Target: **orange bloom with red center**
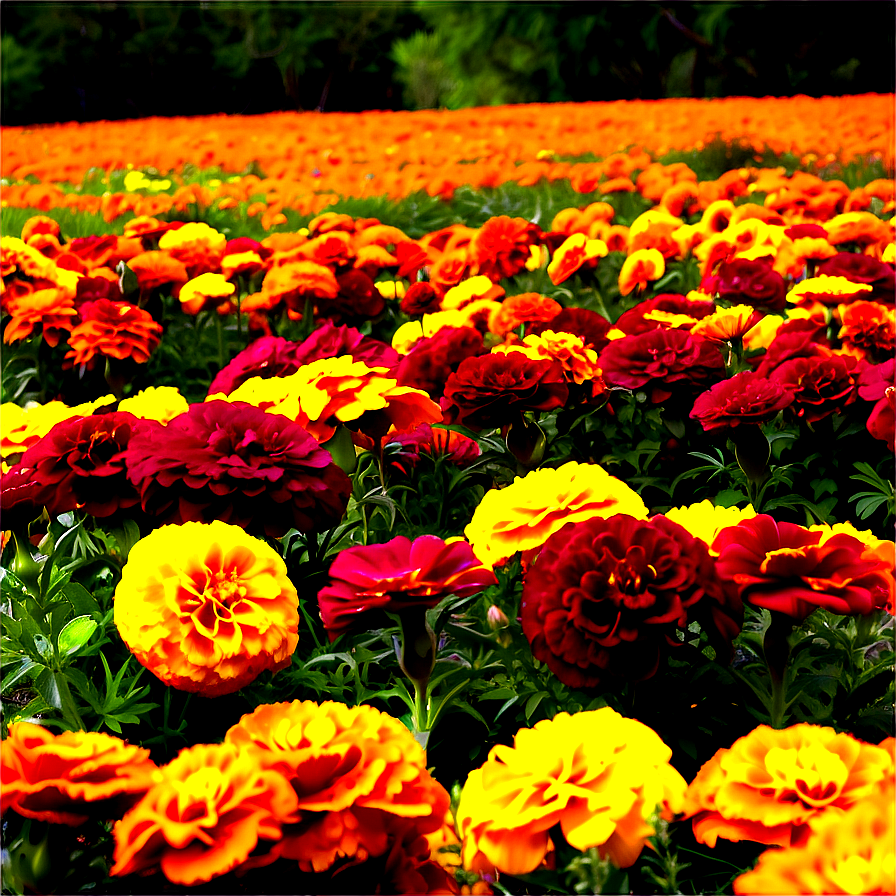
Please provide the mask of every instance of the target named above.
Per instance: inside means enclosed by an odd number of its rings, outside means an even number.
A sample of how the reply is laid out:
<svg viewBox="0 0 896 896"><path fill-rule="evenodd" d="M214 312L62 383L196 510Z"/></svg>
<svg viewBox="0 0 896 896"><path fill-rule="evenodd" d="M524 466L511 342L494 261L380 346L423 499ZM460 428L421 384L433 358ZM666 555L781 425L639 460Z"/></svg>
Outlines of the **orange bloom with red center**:
<svg viewBox="0 0 896 896"><path fill-rule="evenodd" d="M788 302L798 306L809 305L818 302L827 305L835 305L856 300L863 293L872 293L873 287L868 284L854 282L845 277L837 276L820 275L803 281L792 288L787 295Z"/></svg>
<svg viewBox="0 0 896 896"><path fill-rule="evenodd" d="M562 283L585 265L607 255L609 250L606 243L599 239L589 239L585 233L577 232L568 237L555 251L547 269L551 282L555 285Z"/></svg>
<svg viewBox="0 0 896 896"><path fill-rule="evenodd" d="M828 241L835 246L844 243L854 242L864 246L880 242L885 243L892 239L889 225L870 212L858 211L844 213L825 221L823 226L828 236Z"/></svg>
<svg viewBox="0 0 896 896"><path fill-rule="evenodd" d="M339 294L339 285L333 272L327 267L312 261L296 261L271 268L265 276L262 285L261 294L267 297L275 304L283 300L292 310L303 313L306 298L334 299Z"/></svg>
<svg viewBox="0 0 896 896"><path fill-rule="evenodd" d="M185 265L165 252L159 251L149 251L133 257L126 264L136 275L141 293L146 293L160 286L170 285L172 294L177 295L180 287L190 279Z"/></svg>
<svg viewBox="0 0 896 896"><path fill-rule="evenodd" d="M521 325L531 323L546 323L552 320L562 310L562 306L554 300L537 293L523 293L518 295L508 296L489 316L488 326L490 331L498 335L503 335L515 329Z"/></svg>
<svg viewBox="0 0 896 896"><path fill-rule="evenodd" d="M56 735L36 724L21 722L9 725L8 737L0 744L0 762L3 786L0 792L0 805L4 814L8 808L26 817L47 822L77 826L91 818L113 818L137 801L152 785L156 767L149 757L149 751L106 734L80 731L66 732Z"/></svg>
<svg viewBox="0 0 896 896"><path fill-rule="evenodd" d="M193 522L159 527L132 547L114 598L114 620L122 639L139 661L161 680L174 687L212 697L233 692L254 680L264 670L276 671L289 665L298 639L298 597L279 555L267 543L246 534L242 527L217 521L208 524Z"/></svg>
<svg viewBox="0 0 896 896"><path fill-rule="evenodd" d="M832 728L802 723L780 730L761 725L734 743L730 749L721 749L702 767L689 787L685 797L685 818L692 818L695 838L713 848L719 837L734 841L747 840L784 847L804 842L809 833L809 822L827 812L841 818L841 812L874 792L893 774L893 759L886 749L863 742L846 733L836 733Z"/></svg>
<svg viewBox="0 0 896 896"><path fill-rule="evenodd" d="M763 315L750 305L741 304L725 309L721 309L697 322L691 329L691 333L716 341L730 341L734 339L741 339L763 319Z"/></svg>
<svg viewBox="0 0 896 896"><path fill-rule="evenodd" d="M78 313L74 306L74 290L61 287L51 287L28 292L24 294L5 297L3 310L12 316L4 331L2 340L8 344L30 337L37 326L42 326L43 339L50 346L56 346L60 338L60 330L71 330Z"/></svg>
<svg viewBox="0 0 896 896"><path fill-rule="evenodd" d="M121 360L129 358L139 363L146 363L160 341L162 327L144 310L127 302L115 302L104 298L81 306L82 322L74 327L69 337L70 350L66 355L63 363L66 367L85 365L93 367L100 356L115 358Z"/></svg>
<svg viewBox="0 0 896 896"><path fill-rule="evenodd" d="M468 248L470 262L475 271L496 282L503 278L511 277L523 270L530 255L529 247L535 243L539 228L522 218L511 218L507 216L491 217L473 235Z"/></svg>
<svg viewBox="0 0 896 896"><path fill-rule="evenodd" d="M839 305L838 310L842 326L838 335L845 347L874 363L881 363L892 357L896 348L896 310L877 302L860 300L848 305Z"/></svg>
<svg viewBox="0 0 896 896"><path fill-rule="evenodd" d="M618 278L620 294L624 296L629 294L636 288L645 289L648 283L662 277L665 271L665 261L661 252L655 248L639 249L630 254L624 262Z"/></svg>
<svg viewBox="0 0 896 896"><path fill-rule="evenodd" d="M881 787L843 813L826 813L810 821L811 834L804 844L763 852L755 868L733 880L733 891L740 896L781 896L785 894L821 896L832 894L866 894L870 896L886 896L896 891L896 855L893 850L896 839L896 798L892 774Z"/></svg>
<svg viewBox="0 0 896 896"><path fill-rule="evenodd" d="M646 211L633 222L629 230L629 239L628 252L631 254L640 250L654 249L660 252L664 259L670 259L680 255L680 247L674 235L683 223L681 219L670 214L663 209L659 208Z"/></svg>
<svg viewBox="0 0 896 896"><path fill-rule="evenodd" d="M462 281L468 273L470 265L466 248L445 252L429 267L430 281L434 286L444 292L451 287L456 285Z"/></svg>
<svg viewBox="0 0 896 896"><path fill-rule="evenodd" d="M393 840L390 832L409 822L420 836L440 830L449 805L448 793L427 772L425 753L404 725L370 706L350 707L333 702L296 701L261 706L227 731L226 742L267 770L276 772L290 783L297 798L295 823L284 828L283 837L264 864L278 857L296 859L302 871L325 871L339 859L362 861L385 852Z"/></svg>
<svg viewBox="0 0 896 896"><path fill-rule="evenodd" d="M283 824L293 817L296 807L296 795L286 779L277 772L261 768L253 754L242 752L231 744L200 745L181 751L177 758L161 770L162 779L114 826L115 850L111 877L160 870L170 882L183 886L193 886L224 874L242 864L262 841L279 841Z"/></svg>

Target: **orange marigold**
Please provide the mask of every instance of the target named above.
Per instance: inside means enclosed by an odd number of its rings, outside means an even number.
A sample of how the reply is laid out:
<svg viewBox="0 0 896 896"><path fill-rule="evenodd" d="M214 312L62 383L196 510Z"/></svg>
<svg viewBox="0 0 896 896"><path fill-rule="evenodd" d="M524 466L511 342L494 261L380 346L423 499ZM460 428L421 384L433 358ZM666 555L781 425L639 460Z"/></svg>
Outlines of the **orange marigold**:
<svg viewBox="0 0 896 896"><path fill-rule="evenodd" d="M241 526L215 521L209 524L194 522L164 526L150 533L132 548L114 596L114 621L123 640L141 663L168 685L209 696L231 693L251 682L264 670L276 671L288 666L298 640L298 597L279 555L263 541L246 534Z"/></svg>
<svg viewBox="0 0 896 896"><path fill-rule="evenodd" d="M569 236L555 251L552 259L547 268L548 274L553 284L557 285L565 281L583 266L609 254L607 245L602 239L589 239L585 233L577 232Z"/></svg>
<svg viewBox="0 0 896 896"><path fill-rule="evenodd" d="M190 886L211 880L239 866L261 842L280 839L282 824L292 818L296 807L296 795L284 777L276 772L260 767L255 756L226 743L214 745L198 745L181 751L175 759L161 770L162 779L146 793L142 800L114 826L115 850L111 876L151 872L160 869L168 880L182 886Z"/></svg>
<svg viewBox="0 0 896 896"><path fill-rule="evenodd" d="M350 707L334 702L297 701L264 705L242 719L227 732L225 740L266 768L277 772L290 782L297 797L296 823L283 829L283 837L263 863L278 857L296 859L302 871L325 871L338 860L362 861L372 855L382 855L391 843L390 829L401 827L395 823L411 821L417 835L433 834L442 827L449 804L448 794L426 769L426 755L405 726L388 715L367 705Z"/></svg>
<svg viewBox="0 0 896 896"><path fill-rule="evenodd" d="M624 262L618 278L618 282L620 294L624 296L630 294L635 288L644 289L650 281L654 281L662 277L665 271L665 261L661 252L656 248L639 249L630 254Z"/></svg>
<svg viewBox="0 0 896 896"><path fill-rule="evenodd" d="M874 301L857 300L847 305L839 305L838 311L842 326L838 336L851 351L875 363L882 363L893 355L896 350L896 310Z"/></svg>
<svg viewBox="0 0 896 896"><path fill-rule="evenodd" d="M834 811L837 815L871 793L892 773L893 760L886 749L863 742L846 733L836 733L832 728L802 723L780 730L761 725L734 743L730 749L721 749L702 767L688 789L685 800L685 818L693 818L694 835L698 841L714 847L719 837L734 841L749 840L783 847L802 842L809 833L808 823L822 813Z"/></svg>
<svg viewBox="0 0 896 896"><path fill-rule="evenodd" d="M283 301L294 311L303 313L306 298L320 298L333 299L338 295L339 287L335 276L329 268L312 261L296 261L271 268L264 277L261 291L262 295L268 297L275 303Z"/></svg>
<svg viewBox="0 0 896 896"><path fill-rule="evenodd" d="M539 322L545 323L551 321L562 310L562 306L553 299L533 292L511 295L504 299L496 309L489 315L488 323L489 331L502 336L524 324Z"/></svg>
<svg viewBox="0 0 896 896"><path fill-rule="evenodd" d="M172 294L177 295L180 287L190 279L185 265L165 252L159 251L147 251L128 260L127 265L136 275L141 293L146 293L160 286L171 284Z"/></svg>
<svg viewBox="0 0 896 896"><path fill-rule="evenodd" d="M190 277L195 277L202 273L218 271L223 257L227 241L226 236L203 222L190 222L176 229L166 231L159 240L159 249L165 252L185 266Z"/></svg>
<svg viewBox="0 0 896 896"><path fill-rule="evenodd" d="M563 331L544 330L537 335L528 335L518 344L497 346L491 350L499 353L520 352L535 360L546 359L559 361L568 380L577 384L588 382L593 384L592 395L605 391L599 366L597 352L585 346L583 337Z"/></svg>
<svg viewBox="0 0 896 896"><path fill-rule="evenodd" d="M94 367L100 356L123 360L129 358L139 363L145 363L158 345L163 328L148 312L127 302L117 302L106 299L100 299L80 306L82 321L72 329L68 343L71 350L65 356L63 363L65 367L86 365Z"/></svg>
<svg viewBox="0 0 896 896"><path fill-rule="evenodd" d="M20 721L9 726L8 736L0 745L0 762L3 786L0 790L0 806L4 814L8 808L26 817L53 823L77 826L91 818L113 818L136 802L152 785L156 767L149 757L149 750L134 746L107 734L79 731L65 732L55 735L43 727Z"/></svg>
<svg viewBox="0 0 896 896"><path fill-rule="evenodd" d="M536 235L539 231L538 227L522 218L511 218L507 216L499 216L488 219L475 233L470 241L468 249L470 261L476 272L486 276L495 282L506 277L511 277L523 269L530 255L529 247L536 242Z"/></svg>

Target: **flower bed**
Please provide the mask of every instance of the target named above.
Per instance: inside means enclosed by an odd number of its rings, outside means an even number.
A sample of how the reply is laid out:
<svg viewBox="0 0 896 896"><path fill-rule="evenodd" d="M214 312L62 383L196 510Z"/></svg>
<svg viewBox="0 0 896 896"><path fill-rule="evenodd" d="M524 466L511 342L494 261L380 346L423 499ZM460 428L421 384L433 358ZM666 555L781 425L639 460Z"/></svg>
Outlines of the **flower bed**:
<svg viewBox="0 0 896 896"><path fill-rule="evenodd" d="M347 116L313 116L294 152L297 116L252 118L254 149L228 138L229 118L152 124L157 140L128 144L135 122L4 132L3 343L3 792L4 877L13 892L330 892L877 893L893 891L893 721L894 485L894 254L891 98L540 107L351 118L361 129L341 138ZM625 130L649 108L656 137ZM805 109L831 116L823 134Z"/></svg>

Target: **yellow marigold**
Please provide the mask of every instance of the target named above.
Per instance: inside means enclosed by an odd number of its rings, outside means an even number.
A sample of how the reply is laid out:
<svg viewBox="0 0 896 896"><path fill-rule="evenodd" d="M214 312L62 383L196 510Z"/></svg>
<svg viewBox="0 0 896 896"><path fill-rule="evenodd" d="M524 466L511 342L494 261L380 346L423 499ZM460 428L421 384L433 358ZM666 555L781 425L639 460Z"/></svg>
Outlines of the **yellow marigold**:
<svg viewBox="0 0 896 896"><path fill-rule="evenodd" d="M584 265L589 262L607 255L609 250L606 243L600 239L589 239L585 233L578 232L571 235L557 248L547 268L548 274L553 284L557 285L565 281Z"/></svg>
<svg viewBox="0 0 896 896"><path fill-rule="evenodd" d="M128 412L139 418L156 420L162 423L167 423L175 417L189 410L189 404L176 387L170 386L149 387L140 391L137 395L124 399L119 403L118 410Z"/></svg>
<svg viewBox="0 0 896 896"><path fill-rule="evenodd" d="M199 745L181 751L175 759L161 770L162 780L150 789L139 803L115 824L113 831L115 841L114 864L109 875L145 874L160 869L168 880L181 886L192 886L222 875L243 863L262 841L274 841L280 838L283 823L292 818L296 807L296 796L286 780L276 772L259 767L254 755L242 752L231 744Z"/></svg>
<svg viewBox="0 0 896 896"><path fill-rule="evenodd" d="M896 261L896 243L890 242L885 248L881 256L881 261L885 263L892 264Z"/></svg>
<svg viewBox="0 0 896 896"><path fill-rule="evenodd" d="M325 871L339 859L362 859L383 853L388 842L383 829L389 827L389 817L411 821L418 835L433 835L442 828L449 805L448 793L427 772L425 753L405 726L387 714L369 706L350 706L329 702L297 701L260 706L227 731L225 742L252 756L262 768L278 772L290 783L298 798L295 825L284 827L283 838L275 847L271 856L295 859L303 871Z"/></svg>
<svg viewBox="0 0 896 896"><path fill-rule="evenodd" d="M632 489L597 465L571 461L559 467L536 470L523 477L516 477L513 483L501 489L492 489L485 494L464 533L478 558L487 566L499 565L516 552L540 547L548 537L567 523L624 513L639 519L647 519L647 510L642 500Z"/></svg>
<svg viewBox="0 0 896 896"><path fill-rule="evenodd" d="M629 867L636 861L649 837L655 832L648 821L659 805L666 812L679 812L687 783L669 763L672 752L653 730L636 720L624 718L607 706L598 710L573 714L563 713L516 733L513 747L501 745L492 748L484 765L470 774L462 792L457 814L464 867L479 873L503 872L514 875L532 872L541 865L552 846L549 832L558 824L568 844L581 851L595 848L619 867Z"/></svg>
<svg viewBox="0 0 896 896"><path fill-rule="evenodd" d="M179 228L166 231L159 239L158 248L183 264L192 278L199 274L218 270L225 251L227 239L225 235L206 224L201 222L189 222Z"/></svg>
<svg viewBox="0 0 896 896"><path fill-rule="evenodd" d="M80 731L63 732L57 735L38 725L21 722L9 725L8 736L0 745L0 762L3 784L0 801L4 814L8 808L28 818L76 827L91 818L114 818L135 803L152 784L157 770L149 755L149 750L134 746L108 734Z"/></svg>
<svg viewBox="0 0 896 896"><path fill-rule="evenodd" d="M380 281L375 283L375 287L382 297L386 299L400 299L404 297L406 291L406 287L404 283L399 281Z"/></svg>
<svg viewBox="0 0 896 896"><path fill-rule="evenodd" d="M500 286L494 283L487 277L482 274L467 278L446 291L441 303L441 309L444 311L459 310L474 301L483 299L496 300L504 296L505 290Z"/></svg>
<svg viewBox="0 0 896 896"><path fill-rule="evenodd" d="M742 304L730 307L726 309L721 309L697 322L691 329L691 333L716 341L728 341L738 338L743 338L763 319L763 315L750 305Z"/></svg>
<svg viewBox="0 0 896 896"><path fill-rule="evenodd" d="M647 312L643 315L644 319L659 322L666 328L671 329L686 329L691 330L698 321L698 319L686 314L666 311L659 309L654 309Z"/></svg>
<svg viewBox="0 0 896 896"><path fill-rule="evenodd" d="M741 521L755 516L756 512L751 503L742 509L734 507L719 507L707 499L698 503L674 508L663 514L668 519L682 526L693 536L702 540L711 548L716 537L722 529L738 525Z"/></svg>
<svg viewBox="0 0 896 896"><path fill-rule="evenodd" d="M767 349L774 340L781 325L785 322L785 318L774 314L765 314L757 324L746 333L743 340L744 348L751 351L763 348Z"/></svg>
<svg viewBox="0 0 896 896"><path fill-rule="evenodd" d="M394 426L397 431L411 430L419 424L439 422L442 418L440 407L422 390L397 385L397 380L386 375L387 367L372 368L346 354L336 358L321 359L304 366L291 376L266 378L252 377L227 396L219 395L209 396L206 400L246 401L271 413L280 414L296 421L321 443L333 436L339 423L357 420L369 412L381 412L387 422L385 427Z"/></svg>
<svg viewBox="0 0 896 896"><path fill-rule="evenodd" d="M880 896L896 892L896 803L892 775L884 785L843 813L827 813L809 822L811 834L804 844L783 849L771 849L762 854L755 868L733 880L733 890L739 896L784 896L788 894L812 894L816 896L835 894L866 894Z"/></svg>
<svg viewBox="0 0 896 896"><path fill-rule="evenodd" d="M520 344L495 346L491 351L499 353L520 352L535 360L547 359L559 361L568 380L580 384L590 380L598 387L595 393L602 391L601 369L598 364L598 354L592 349L585 347L583 337L571 333L546 330L539 334L526 336Z"/></svg>
<svg viewBox="0 0 896 896"><path fill-rule="evenodd" d="M802 723L780 730L761 725L734 743L730 749L721 749L702 767L688 789L685 801L685 817L692 818L695 838L713 848L719 837L733 841L748 840L778 846L788 846L802 841L808 833L807 824L822 813L833 812L837 815L874 791L892 774L893 759L885 748L863 742L846 733L836 733L832 728Z"/></svg>
<svg viewBox="0 0 896 896"><path fill-rule="evenodd" d="M639 249L629 255L624 262L618 278L618 282L620 294L624 296L629 294L637 287L644 289L648 282L657 280L662 277L665 271L665 261L661 252L655 248Z"/></svg>
<svg viewBox="0 0 896 896"><path fill-rule="evenodd" d="M787 298L790 303L796 305L801 305L819 301L829 305L838 303L839 299L855 298L862 293L873 291L872 285L852 282L845 277L837 276L820 275L820 276L807 279L795 285L787 294Z"/></svg>
<svg viewBox="0 0 896 896"><path fill-rule="evenodd" d="M392 336L392 348L400 354L408 354L421 339L431 337L443 329L467 326L467 316L461 311L440 311L423 315L422 319L409 321L399 327Z"/></svg>
<svg viewBox="0 0 896 896"><path fill-rule="evenodd" d="M279 555L267 543L246 534L242 527L216 521L208 524L195 522L163 526L138 542L131 550L114 597L114 621L124 642L139 661L164 682L180 689L213 696L234 692L255 679L264 670L276 671L288 665L298 640L298 597Z"/></svg>
<svg viewBox="0 0 896 896"><path fill-rule="evenodd" d="M23 408L13 403L4 403L0 408L0 455L4 458L24 452L38 442L57 423L75 416L87 416L92 414L96 408L113 404L116 400L114 395L109 394L94 401L70 407L60 401L52 401L42 405L30 404Z"/></svg>
<svg viewBox="0 0 896 896"><path fill-rule="evenodd" d="M178 297L184 310L190 314L195 314L207 307L213 306L233 295L236 290L236 286L225 278L223 274L206 272L190 280L182 286Z"/></svg>

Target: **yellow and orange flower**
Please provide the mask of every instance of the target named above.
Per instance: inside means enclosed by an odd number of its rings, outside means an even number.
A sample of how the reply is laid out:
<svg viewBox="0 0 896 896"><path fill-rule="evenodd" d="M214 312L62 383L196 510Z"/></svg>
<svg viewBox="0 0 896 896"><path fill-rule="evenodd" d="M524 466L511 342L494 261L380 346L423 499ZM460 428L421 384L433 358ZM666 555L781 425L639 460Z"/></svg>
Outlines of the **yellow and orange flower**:
<svg viewBox="0 0 896 896"><path fill-rule="evenodd" d="M665 260L661 252L654 248L647 248L638 250L629 254L622 266L618 279L619 293L624 296L629 295L635 288L644 289L649 282L657 280L662 277L665 271Z"/></svg>
<svg viewBox="0 0 896 896"><path fill-rule="evenodd" d="M739 524L742 520L754 517L756 513L752 505L748 504L746 508L716 506L707 499L701 502L673 508L663 514L666 518L680 525L693 535L706 543L712 553L712 545L720 530Z"/></svg>
<svg viewBox="0 0 896 896"><path fill-rule="evenodd" d="M288 666L298 640L298 597L279 555L267 543L246 534L242 527L217 521L208 524L193 522L159 527L132 547L114 598L114 621L124 642L139 661L165 683L180 689L211 696L232 693L254 680L264 670L276 671Z"/></svg>
<svg viewBox="0 0 896 896"><path fill-rule="evenodd" d="M479 873L527 874L539 868L553 847L549 832L558 824L568 844L581 851L594 848L620 868L633 865L654 830L647 820L658 808L673 813L680 811L687 783L669 763L671 751L653 730L636 720L624 718L607 706L598 710L573 714L563 713L516 733L513 747L501 745L492 748L485 764L470 774L463 789L457 813L464 867Z"/></svg>
<svg viewBox="0 0 896 896"><path fill-rule="evenodd" d="M535 323L547 323L560 313L562 306L555 300L537 293L524 293L506 297L488 316L488 329L497 335L502 336L524 324Z"/></svg>
<svg viewBox="0 0 896 896"><path fill-rule="evenodd" d="M804 280L792 288L787 294L787 298L790 303L798 306L811 305L817 302L827 305L835 305L854 300L864 293L870 293L874 287L867 284L856 283L841 276L822 275Z"/></svg>
<svg viewBox="0 0 896 896"><path fill-rule="evenodd" d="M236 286L225 278L223 274L207 272L193 278L183 285L178 297L184 310L190 314L197 314L205 308L218 304L234 294L236 290Z"/></svg>
<svg viewBox="0 0 896 896"><path fill-rule="evenodd" d="M546 359L559 361L568 380L577 384L589 382L594 384L593 395L598 394L604 390L597 352L585 346L583 337L568 332L545 330L537 335L528 335L519 343L497 346L491 350L498 353L519 352L534 360Z"/></svg>
<svg viewBox="0 0 896 896"><path fill-rule="evenodd" d="M569 236L555 251L552 259L547 268L548 274L553 284L557 285L565 281L584 265L608 254L607 244L602 239L589 239L585 233L577 232Z"/></svg>
<svg viewBox="0 0 896 896"><path fill-rule="evenodd" d="M838 305L838 312L842 325L838 335L850 352L866 358L873 363L881 363L891 357L896 349L896 310L878 302L859 300L847 305Z"/></svg>
<svg viewBox="0 0 896 896"><path fill-rule="evenodd" d="M223 257L227 241L226 236L203 222L189 222L179 228L166 231L159 239L159 249L183 264L191 278L207 272L218 271Z"/></svg>
<svg viewBox="0 0 896 896"><path fill-rule="evenodd" d="M516 552L538 548L554 533L567 523L624 513L639 519L647 519L647 510L641 498L629 487L596 464L569 462L556 469L544 468L516 478L511 485L486 492L464 533L478 558L487 566L500 565Z"/></svg>
<svg viewBox="0 0 896 896"><path fill-rule="evenodd" d="M829 896L833 894L867 894L871 896L883 896L896 892L896 796L892 775L880 787L842 813L826 813L808 822L812 833L802 845L764 851L755 868L733 880L733 890L739 896L783 896L787 894L810 894L814 896Z"/></svg>
<svg viewBox="0 0 896 896"><path fill-rule="evenodd" d="M692 818L695 838L713 848L719 838L735 841L746 840L785 847L804 841L809 832L808 823L825 813L833 813L839 818L846 809L875 791L893 774L893 758L885 748L863 742L845 733L837 733L831 728L802 723L778 731L762 724L734 743L730 749L721 749L702 767L688 789L685 800L684 817Z"/></svg>
<svg viewBox="0 0 896 896"><path fill-rule="evenodd" d="M339 287L335 276L329 268L312 261L296 261L270 268L264 278L261 290L262 295L270 299L273 305L282 301L295 311L303 313L305 300L309 298L333 299L338 295Z"/></svg>
<svg viewBox="0 0 896 896"><path fill-rule="evenodd" d="M740 304L725 309L721 309L697 322L691 329L691 333L719 342L742 339L763 319L763 315L750 305Z"/></svg>
<svg viewBox="0 0 896 896"><path fill-rule="evenodd" d="M160 869L168 880L180 886L191 886L208 881L238 867L262 841L279 841L283 824L294 816L297 801L295 793L287 780L277 772L260 767L254 754L242 752L232 744L201 745L180 751L176 759L160 770L161 780L114 826L115 850L111 876L153 872Z"/></svg>
<svg viewBox="0 0 896 896"><path fill-rule="evenodd" d="M131 359L138 363L146 363L160 341L162 328L147 311L127 302L114 302L104 298L82 306L82 322L75 326L70 333L68 343L71 350L65 354L64 366L93 366L101 358Z"/></svg>
<svg viewBox="0 0 896 896"><path fill-rule="evenodd" d="M57 735L40 726L25 722L9 725L8 736L0 745L0 765L2 769L2 788L0 798L3 813L10 809L26 817L58 824L77 826L91 818L114 818L135 802L152 786L157 769L149 757L149 750L134 746L108 734L80 731L64 732Z"/></svg>
<svg viewBox="0 0 896 896"><path fill-rule="evenodd" d="M164 285L171 285L172 294L177 295L180 287L190 279L186 266L181 262L165 252L156 250L142 253L130 259L126 264L136 275L141 293L145 293Z"/></svg>

